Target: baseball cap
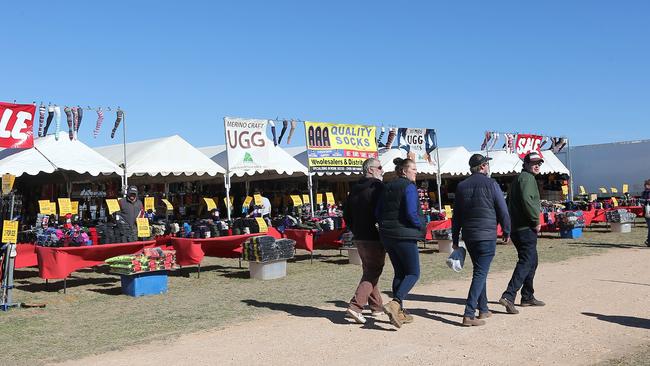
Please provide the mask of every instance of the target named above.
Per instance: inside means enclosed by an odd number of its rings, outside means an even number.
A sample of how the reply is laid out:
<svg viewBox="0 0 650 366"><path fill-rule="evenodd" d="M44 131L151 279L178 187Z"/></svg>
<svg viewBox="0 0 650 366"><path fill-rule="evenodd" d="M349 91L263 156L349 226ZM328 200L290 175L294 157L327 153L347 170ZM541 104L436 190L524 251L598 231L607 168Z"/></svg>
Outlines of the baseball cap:
<svg viewBox="0 0 650 366"><path fill-rule="evenodd" d="M474 154L470 157L469 162L469 164L470 168L478 166L491 160L492 160L492 158L484 156L480 154Z"/></svg>
<svg viewBox="0 0 650 366"><path fill-rule="evenodd" d="M137 195L138 194L138 190L136 186L129 186L127 190L127 195L133 194Z"/></svg>
<svg viewBox="0 0 650 366"><path fill-rule="evenodd" d="M538 152L533 151L533 152L528 153L524 158L524 163L544 162L544 160L540 155Z"/></svg>

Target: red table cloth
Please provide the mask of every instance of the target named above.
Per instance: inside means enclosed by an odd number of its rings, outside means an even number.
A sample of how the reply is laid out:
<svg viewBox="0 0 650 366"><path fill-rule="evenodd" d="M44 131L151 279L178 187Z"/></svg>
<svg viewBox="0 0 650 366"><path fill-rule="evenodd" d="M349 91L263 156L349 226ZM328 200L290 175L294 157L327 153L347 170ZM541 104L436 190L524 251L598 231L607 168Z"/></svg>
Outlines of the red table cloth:
<svg viewBox="0 0 650 366"><path fill-rule="evenodd" d="M106 259L121 255L135 254L147 247L153 247L157 243L153 240L147 241L118 244L108 244L92 246L74 247L36 247L36 252L38 260L39 272L39 276L44 279L65 279L73 272L78 269L96 266L103 263Z"/></svg>
<svg viewBox="0 0 650 366"><path fill-rule="evenodd" d="M36 266L38 265L36 250L36 245L32 244L22 244L18 243L16 247L17 253L15 260L15 269Z"/></svg>
<svg viewBox="0 0 650 366"><path fill-rule="evenodd" d="M203 258L207 256L226 258L240 258L243 250L241 245L249 238L266 234L246 234L203 239L181 238L171 238L172 244L176 252L176 263L183 266L200 264Z"/></svg>
<svg viewBox="0 0 650 366"><path fill-rule="evenodd" d="M314 230L300 229L286 229L284 232L284 237L296 241L295 248L298 249L303 249L313 253L315 247L338 247L342 246L341 236L345 231L347 229L342 228L329 231L318 232Z"/></svg>
<svg viewBox="0 0 650 366"><path fill-rule="evenodd" d="M433 240L432 234L432 230L443 230L452 228L452 222L451 218L446 220L442 220L430 221L427 225L426 229L426 233L425 240ZM502 230L500 226L501 225L497 225L497 236L502 236Z"/></svg>
<svg viewBox="0 0 650 366"><path fill-rule="evenodd" d="M638 217L644 217L644 207L642 206L620 206L615 208L616 209L625 209L633 213Z"/></svg>

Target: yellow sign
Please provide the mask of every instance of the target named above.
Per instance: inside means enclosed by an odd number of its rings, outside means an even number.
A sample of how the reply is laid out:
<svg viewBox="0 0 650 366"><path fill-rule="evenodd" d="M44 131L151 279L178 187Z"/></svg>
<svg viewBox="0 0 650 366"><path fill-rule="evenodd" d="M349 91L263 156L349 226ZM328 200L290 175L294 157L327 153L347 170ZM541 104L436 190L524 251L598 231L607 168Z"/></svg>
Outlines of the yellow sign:
<svg viewBox="0 0 650 366"><path fill-rule="evenodd" d="M622 191L624 194L629 193L629 188L628 184L623 184L622 189Z"/></svg>
<svg viewBox="0 0 650 366"><path fill-rule="evenodd" d="M599 189L601 193L605 194L608 193L606 189L607 188L601 187Z"/></svg>
<svg viewBox="0 0 650 366"><path fill-rule="evenodd" d="M18 221L4 220L3 224L2 239L2 243L17 243L18 225Z"/></svg>
<svg viewBox="0 0 650 366"><path fill-rule="evenodd" d="M361 171L363 162L368 158L377 158L376 127L351 124L341 124L317 122L305 122L305 127L308 156L308 164L310 171L324 171L328 172L345 171Z"/></svg>
<svg viewBox="0 0 650 366"><path fill-rule="evenodd" d="M597 194L591 194L590 197L590 201L594 202L597 201L598 197Z"/></svg>
<svg viewBox="0 0 650 366"><path fill-rule="evenodd" d="M582 195L586 195L587 193L584 186L580 185L579 187L580 191L581 196Z"/></svg>
<svg viewBox="0 0 650 366"><path fill-rule="evenodd" d="M447 219L451 219L453 216L453 210L451 206L449 205L444 205L444 209L446 213L446 217Z"/></svg>
<svg viewBox="0 0 650 366"><path fill-rule="evenodd" d="M74 215L78 215L79 213L79 202L77 201L71 201L71 207L73 216Z"/></svg>
<svg viewBox="0 0 650 366"><path fill-rule="evenodd" d="M258 224L260 231L258 232L263 233L267 233L268 231L268 227L264 219L259 217L257 217L255 218Z"/></svg>
<svg viewBox="0 0 650 366"><path fill-rule="evenodd" d="M244 201L243 204L244 207L246 207L250 206L251 201L252 203L253 197L247 196Z"/></svg>
<svg viewBox="0 0 650 366"><path fill-rule="evenodd" d="M117 199L106 199L106 203L108 208L109 214L114 214L112 213L116 212L120 211L120 207Z"/></svg>
<svg viewBox="0 0 650 366"><path fill-rule="evenodd" d="M614 197L611 198L613 206L615 207L619 206L619 204L616 198Z"/></svg>
<svg viewBox="0 0 650 366"><path fill-rule="evenodd" d="M327 203L333 205L335 204L335 200L332 192L326 192L326 199Z"/></svg>
<svg viewBox="0 0 650 366"><path fill-rule="evenodd" d="M319 204L323 203L323 197L321 193L317 193L315 194L316 196L316 203Z"/></svg>
<svg viewBox="0 0 650 366"><path fill-rule="evenodd" d="M618 193L618 189L614 187L611 187L611 193Z"/></svg>
<svg viewBox="0 0 650 366"><path fill-rule="evenodd" d="M150 232L149 222L147 218L137 218L136 221L137 229L138 233L138 237L143 238L147 238L151 236L151 230Z"/></svg>
<svg viewBox="0 0 650 366"><path fill-rule="evenodd" d="M50 202L50 210L51 214L55 214L56 215L57 210L57 206L56 202Z"/></svg>
<svg viewBox="0 0 650 366"><path fill-rule="evenodd" d="M309 195L305 194L302 195L302 200L303 204L310 204L310 199Z"/></svg>
<svg viewBox="0 0 650 366"><path fill-rule="evenodd" d="M302 201L299 195L290 195L290 197L292 201L294 206L298 206L302 205Z"/></svg>
<svg viewBox="0 0 650 366"><path fill-rule="evenodd" d="M150 210L154 212L155 212L155 204L154 197L145 197L144 200L144 208L145 212L148 212Z"/></svg>
<svg viewBox="0 0 650 366"><path fill-rule="evenodd" d="M38 201L39 207L39 212L44 215L49 215L56 212L52 212L52 206L50 201L48 200L40 200Z"/></svg>
<svg viewBox="0 0 650 366"><path fill-rule="evenodd" d="M568 190L569 192L568 186L565 185L561 186L561 187L563 195L567 196L568 194Z"/></svg>
<svg viewBox="0 0 650 366"><path fill-rule="evenodd" d="M256 206L262 206L263 204L262 200L262 196L258 194L255 194L254 197L254 201Z"/></svg>
<svg viewBox="0 0 650 366"><path fill-rule="evenodd" d="M216 204L212 198L206 198L204 197L203 199L206 204L208 212L209 211L210 211L217 208Z"/></svg>
<svg viewBox="0 0 650 366"><path fill-rule="evenodd" d="M174 209L172 204L166 199L162 199L162 201L165 205L167 210L171 210L170 211Z"/></svg>
<svg viewBox="0 0 650 366"><path fill-rule="evenodd" d="M16 176L9 174L4 174L2 177L2 184L1 188L4 195L9 194L13 188Z"/></svg>
<svg viewBox="0 0 650 366"><path fill-rule="evenodd" d="M234 198L232 197L230 197L230 202L228 202L228 197L224 197L223 200L223 201L227 208L229 208L228 207L232 209L232 208L234 204Z"/></svg>
<svg viewBox="0 0 650 366"><path fill-rule="evenodd" d="M72 207L71 202L69 198L60 198L58 199L59 209L59 215L62 216L67 214L72 213Z"/></svg>

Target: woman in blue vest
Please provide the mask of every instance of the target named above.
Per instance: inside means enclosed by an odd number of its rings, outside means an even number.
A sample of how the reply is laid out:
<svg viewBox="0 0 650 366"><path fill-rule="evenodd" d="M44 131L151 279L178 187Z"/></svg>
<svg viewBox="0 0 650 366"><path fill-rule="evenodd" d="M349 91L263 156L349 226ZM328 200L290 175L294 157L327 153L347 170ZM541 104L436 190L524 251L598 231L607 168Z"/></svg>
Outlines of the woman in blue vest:
<svg viewBox="0 0 650 366"><path fill-rule="evenodd" d="M424 239L424 221L418 214L418 195L415 183L417 172L414 160L397 158L393 160L398 178L385 184L380 201L377 207L377 215L380 238L391 260L395 274L392 285L393 299L384 306L384 311L389 317L391 324L398 328L404 323L410 323L413 319L410 315L404 312L403 302L410 291L418 281L420 273L419 256L417 241Z"/></svg>

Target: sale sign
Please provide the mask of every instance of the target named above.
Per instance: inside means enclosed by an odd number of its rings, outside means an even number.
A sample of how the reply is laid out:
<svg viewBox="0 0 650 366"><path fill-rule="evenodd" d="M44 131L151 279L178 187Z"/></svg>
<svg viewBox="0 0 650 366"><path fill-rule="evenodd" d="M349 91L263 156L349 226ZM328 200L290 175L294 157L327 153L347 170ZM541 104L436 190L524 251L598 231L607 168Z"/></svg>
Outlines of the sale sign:
<svg viewBox="0 0 650 366"><path fill-rule="evenodd" d="M375 136L377 127L371 126L314 122L305 122L305 126L309 169L313 171L328 172L360 172L364 161L369 158L377 158L378 156Z"/></svg>
<svg viewBox="0 0 650 366"><path fill-rule="evenodd" d="M541 158L543 157L540 150L541 148L543 137L538 135L524 134L519 134L516 139L515 146L515 153L517 153L520 159L523 159L528 153L533 152L538 152Z"/></svg>
<svg viewBox="0 0 650 366"><path fill-rule="evenodd" d="M0 147L7 148L31 148L34 146L33 137L33 123L36 110L35 105L27 104L17 104L0 102Z"/></svg>

